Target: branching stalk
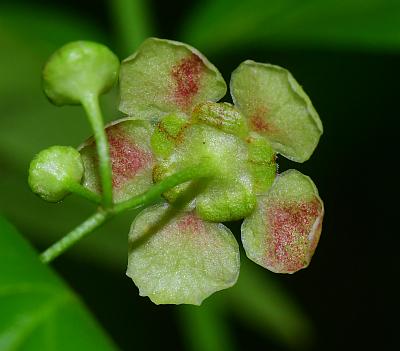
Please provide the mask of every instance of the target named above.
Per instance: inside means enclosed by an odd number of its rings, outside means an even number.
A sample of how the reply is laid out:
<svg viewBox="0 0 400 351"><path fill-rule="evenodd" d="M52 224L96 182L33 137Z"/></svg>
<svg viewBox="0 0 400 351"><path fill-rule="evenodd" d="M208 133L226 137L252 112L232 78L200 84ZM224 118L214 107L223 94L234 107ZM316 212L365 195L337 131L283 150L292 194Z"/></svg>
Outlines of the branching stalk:
<svg viewBox="0 0 400 351"><path fill-rule="evenodd" d="M76 194L96 204L101 204L102 200L101 196L98 194L92 191L80 184L79 183L71 182L68 186L68 190L72 193Z"/></svg>
<svg viewBox="0 0 400 351"><path fill-rule="evenodd" d="M67 250L70 247L105 222L108 216L107 212L102 211L98 211L61 239L47 249L40 255L40 259L43 263L47 263L51 261Z"/></svg>
<svg viewBox="0 0 400 351"><path fill-rule="evenodd" d="M124 211L131 209L136 209L140 207L145 207L153 203L159 199L163 193L173 188L178 185L194 179L204 178L210 175L207 165L200 165L193 167L189 167L166 178L154 185L147 191L130 199L105 209L99 208L99 210L85 221L47 249L40 255L41 262L49 263L85 236L89 234L101 225L108 219Z"/></svg>

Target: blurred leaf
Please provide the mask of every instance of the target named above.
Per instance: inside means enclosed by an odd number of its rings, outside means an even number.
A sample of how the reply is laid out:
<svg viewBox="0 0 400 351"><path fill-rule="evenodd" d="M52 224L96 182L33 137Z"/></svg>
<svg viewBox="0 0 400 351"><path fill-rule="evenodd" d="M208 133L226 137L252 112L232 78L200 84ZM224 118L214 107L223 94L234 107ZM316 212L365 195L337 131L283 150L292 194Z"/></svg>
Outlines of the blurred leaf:
<svg viewBox="0 0 400 351"><path fill-rule="evenodd" d="M119 52L124 55L123 59L134 52L145 39L153 35L155 30L152 15L150 9L149 1L145 0L112 0L108 2L112 16L112 21L116 35L116 40L119 44Z"/></svg>
<svg viewBox="0 0 400 351"><path fill-rule="evenodd" d="M19 234L4 218L0 217L0 249L2 261L0 268L0 349L4 351L11 350L104 350L116 350L110 341L77 298L53 272L39 261L36 253L23 239Z"/></svg>
<svg viewBox="0 0 400 351"><path fill-rule="evenodd" d="M181 326L185 336L188 350L197 351L204 351L235 350L232 337L227 327L227 321L221 313L221 307L224 307L220 300L213 295L202 303L201 307L186 305L178 306L177 309L180 315Z"/></svg>
<svg viewBox="0 0 400 351"><path fill-rule="evenodd" d="M232 307L239 317L262 333L270 336L279 342L284 344L293 349L302 349L309 345L313 340L313 328L310 321L284 289L273 279L271 273L266 271L252 263L246 258L242 257L242 261L241 270L238 282L230 291L229 297L231 297Z"/></svg>
<svg viewBox="0 0 400 351"><path fill-rule="evenodd" d="M89 39L105 41L101 31L96 31L95 27L88 29L89 25L74 18L69 19L63 14L45 9L37 10L26 8L0 8L0 46L2 50L0 57L0 74L2 78L0 84L0 154L12 154L11 161L16 164L25 168L34 153L47 146L51 143L77 145L91 133L81 108L57 108L49 103L42 92L41 85L41 71L47 59L55 49L69 41L79 39ZM115 113L116 104L114 109L108 108L106 112Z"/></svg>
<svg viewBox="0 0 400 351"><path fill-rule="evenodd" d="M245 45L276 47L284 48L305 47L344 48L351 49L400 51L400 2L396 0L254 0L241 1L221 0L206 0L199 3L198 7L194 9L182 30L182 39L204 51L222 51L227 48Z"/></svg>

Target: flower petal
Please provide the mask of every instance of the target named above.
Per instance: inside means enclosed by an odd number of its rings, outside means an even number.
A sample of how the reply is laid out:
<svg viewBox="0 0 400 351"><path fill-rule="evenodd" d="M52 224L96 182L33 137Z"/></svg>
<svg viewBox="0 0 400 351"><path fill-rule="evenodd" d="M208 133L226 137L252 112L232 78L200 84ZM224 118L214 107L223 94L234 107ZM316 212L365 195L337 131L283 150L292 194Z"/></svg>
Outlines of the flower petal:
<svg viewBox="0 0 400 351"><path fill-rule="evenodd" d="M150 145L150 140L151 128L147 122L127 118L117 121L106 128L107 135L110 149L110 155L112 168L113 194L115 202L120 202L145 191L153 184L152 177L152 169L154 165L154 157ZM82 145L80 150L85 170L83 181L83 185L94 192L101 193L100 177L98 170L98 159L94 140L92 138Z"/></svg>
<svg viewBox="0 0 400 351"><path fill-rule="evenodd" d="M276 273L293 273L303 268L307 267L316 248L321 233L324 210L322 201L314 184L310 178L295 170L288 170L278 176L270 189L264 196L260 196L257 208L250 217L246 218L242 225L242 240L247 256L256 263Z"/></svg>
<svg viewBox="0 0 400 351"><path fill-rule="evenodd" d="M249 60L242 63L232 74L230 86L232 98L235 104L248 119L249 127L254 131L266 137L276 151L289 159L298 162L304 162L311 156L323 131L322 124L317 113L308 97L301 87L287 70L278 66L259 63Z"/></svg>
<svg viewBox="0 0 400 351"><path fill-rule="evenodd" d="M138 287L141 296L148 296L155 304L191 304L200 305L203 300L215 292L233 286L237 280L239 272L240 262L238 245L232 233L226 227L221 224L206 222L200 219L192 212L180 212L165 203L151 207L145 210L138 215L132 225L129 236L129 250L127 274Z"/></svg>
<svg viewBox="0 0 400 351"><path fill-rule="evenodd" d="M120 74L120 85L121 95L120 110L125 113L140 118L156 121L166 113L183 112L189 114L198 103L209 101L217 101L226 94L226 84L218 70L199 52L188 45L179 42L154 38L148 38L135 53L122 62Z"/></svg>

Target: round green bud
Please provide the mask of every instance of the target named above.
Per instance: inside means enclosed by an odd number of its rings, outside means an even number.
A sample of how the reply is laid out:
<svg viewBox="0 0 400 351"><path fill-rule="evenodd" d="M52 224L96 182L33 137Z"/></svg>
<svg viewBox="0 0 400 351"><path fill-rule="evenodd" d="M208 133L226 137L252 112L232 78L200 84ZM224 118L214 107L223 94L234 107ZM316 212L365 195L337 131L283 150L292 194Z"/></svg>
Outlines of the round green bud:
<svg viewBox="0 0 400 351"><path fill-rule="evenodd" d="M80 104L85 97L89 95L93 95L97 96L109 91L117 80L119 69L119 60L116 55L109 50L106 46L94 42L84 41L77 41L66 44L55 52L50 58L46 64L43 71L43 89L50 101L57 105L72 104Z"/></svg>
<svg viewBox="0 0 400 351"><path fill-rule="evenodd" d="M69 192L70 185L76 183L80 183L82 177L84 172L84 169L80 153L72 147L64 146L53 146L38 153L31 162L29 169L29 176L28 181L32 191L47 201L52 202L57 202L63 199Z"/></svg>

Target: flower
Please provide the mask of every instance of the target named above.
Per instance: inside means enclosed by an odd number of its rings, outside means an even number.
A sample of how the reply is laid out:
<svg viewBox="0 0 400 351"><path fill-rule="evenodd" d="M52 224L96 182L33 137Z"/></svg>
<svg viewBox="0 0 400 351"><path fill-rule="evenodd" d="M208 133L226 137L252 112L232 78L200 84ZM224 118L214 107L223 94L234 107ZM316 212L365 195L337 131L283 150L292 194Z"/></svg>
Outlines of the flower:
<svg viewBox="0 0 400 351"><path fill-rule="evenodd" d="M229 229L220 222L244 219L241 236L246 255L256 263L274 272L292 273L309 265L321 232L324 207L312 180L294 169L277 174L276 153L296 162L304 162L312 155L322 133L322 124L309 98L289 72L281 67L249 61L243 62L231 75L230 90L234 105L218 101L226 94L227 86L219 71L197 50L183 43L149 37L134 54L122 62L120 74L121 111L128 116L107 127L112 164L114 199L119 202L144 191L154 183L187 167L207 167L208 177L183 184L164 194L165 201L141 212L133 222L129 237L129 253L127 275L133 279L142 296L149 296L154 303L184 303L199 304L214 292L232 286L237 281L240 265L238 244ZM94 144L89 141L81 149L85 170L83 185L94 191L100 191Z"/></svg>

